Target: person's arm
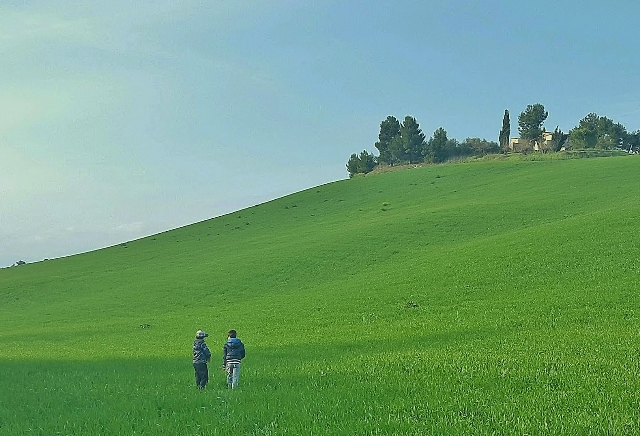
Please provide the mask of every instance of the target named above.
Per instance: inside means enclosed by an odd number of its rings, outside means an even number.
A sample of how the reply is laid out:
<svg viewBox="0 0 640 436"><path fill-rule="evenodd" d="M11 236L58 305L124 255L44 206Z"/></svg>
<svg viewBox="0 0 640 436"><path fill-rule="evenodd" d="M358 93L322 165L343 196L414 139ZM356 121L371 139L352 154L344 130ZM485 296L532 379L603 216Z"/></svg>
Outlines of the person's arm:
<svg viewBox="0 0 640 436"><path fill-rule="evenodd" d="M226 342L223 347L223 360L222 365L223 369L226 368L227 351L227 347Z"/></svg>

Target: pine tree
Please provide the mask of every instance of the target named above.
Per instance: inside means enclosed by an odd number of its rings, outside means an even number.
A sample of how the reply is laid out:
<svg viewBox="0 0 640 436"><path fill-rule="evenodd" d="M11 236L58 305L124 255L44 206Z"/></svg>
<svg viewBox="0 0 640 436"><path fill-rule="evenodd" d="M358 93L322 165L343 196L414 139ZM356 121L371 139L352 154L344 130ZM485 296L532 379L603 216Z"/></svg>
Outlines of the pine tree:
<svg viewBox="0 0 640 436"><path fill-rule="evenodd" d="M411 116L406 116L400 128L400 135L398 140L394 141L393 150L400 161L407 161L412 164L421 162L423 160L422 155L425 144L425 136L415 118Z"/></svg>
<svg viewBox="0 0 640 436"><path fill-rule="evenodd" d="M446 130L440 126L434 133L427 143L425 149L425 157L427 161L434 163L440 163L445 161L448 157L448 153L447 146L449 142Z"/></svg>
<svg viewBox="0 0 640 436"><path fill-rule="evenodd" d="M400 135L400 122L393 116L388 116L385 120L381 122L380 127L379 139L375 144L375 146L379 152L378 162L393 165L392 152L391 154L392 142L393 140Z"/></svg>
<svg viewBox="0 0 640 436"><path fill-rule="evenodd" d="M519 115L518 119L520 138L528 141L532 146L536 141L540 141L543 131L542 125L548 116L548 113L542 104L538 103L533 105L528 105L526 109Z"/></svg>

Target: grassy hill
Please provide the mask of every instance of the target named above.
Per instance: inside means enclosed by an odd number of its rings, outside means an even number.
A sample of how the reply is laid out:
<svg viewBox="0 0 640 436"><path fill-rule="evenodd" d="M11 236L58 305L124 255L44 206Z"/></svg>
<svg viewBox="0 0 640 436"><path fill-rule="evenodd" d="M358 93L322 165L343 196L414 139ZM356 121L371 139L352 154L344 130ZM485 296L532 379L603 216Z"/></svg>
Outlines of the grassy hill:
<svg viewBox="0 0 640 436"><path fill-rule="evenodd" d="M639 159L631 157L538 161L489 161L425 167L371 175L324 185L191 226L85 254L0 271L0 434L180 434L184 435L289 434L637 434L640 430L640 236L636 229L640 210ZM238 391L226 391L219 354L229 328L235 328L248 348ZM199 393L194 386L190 351L195 330L209 331L208 344L214 353L208 390Z"/></svg>

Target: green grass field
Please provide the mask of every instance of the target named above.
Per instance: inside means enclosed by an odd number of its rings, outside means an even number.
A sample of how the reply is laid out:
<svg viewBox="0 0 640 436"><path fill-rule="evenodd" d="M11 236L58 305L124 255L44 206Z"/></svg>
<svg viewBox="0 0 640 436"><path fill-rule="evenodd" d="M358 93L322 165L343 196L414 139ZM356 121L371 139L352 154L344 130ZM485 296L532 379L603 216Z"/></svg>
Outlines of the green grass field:
<svg viewBox="0 0 640 436"><path fill-rule="evenodd" d="M328 184L187 227L85 254L0 270L0 434L79 435L341 435L640 434L640 238L637 221L640 214L640 158L627 156L568 160L496 160L434 166L381 173ZM236 329L248 349L238 390L227 390L220 366L222 346L229 328ZM214 354L208 388L202 393L195 388L191 356L192 336L200 328L211 333L207 341Z"/></svg>

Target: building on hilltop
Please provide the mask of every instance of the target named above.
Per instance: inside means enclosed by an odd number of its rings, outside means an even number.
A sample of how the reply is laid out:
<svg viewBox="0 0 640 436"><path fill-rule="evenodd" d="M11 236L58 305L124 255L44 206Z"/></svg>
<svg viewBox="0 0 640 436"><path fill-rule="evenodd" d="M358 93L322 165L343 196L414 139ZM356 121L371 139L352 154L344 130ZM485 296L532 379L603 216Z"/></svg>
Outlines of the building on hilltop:
<svg viewBox="0 0 640 436"><path fill-rule="evenodd" d="M553 132L542 131L541 141L536 140L530 141L519 138L511 138L508 146L508 150L514 152L519 152L532 150L537 152L540 151L545 152L550 150L553 142ZM564 134L561 142L562 146L559 151L569 150L568 135Z"/></svg>

